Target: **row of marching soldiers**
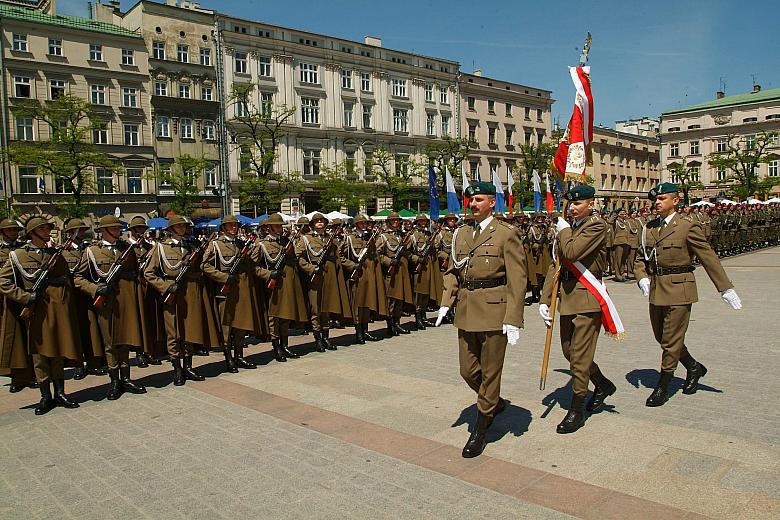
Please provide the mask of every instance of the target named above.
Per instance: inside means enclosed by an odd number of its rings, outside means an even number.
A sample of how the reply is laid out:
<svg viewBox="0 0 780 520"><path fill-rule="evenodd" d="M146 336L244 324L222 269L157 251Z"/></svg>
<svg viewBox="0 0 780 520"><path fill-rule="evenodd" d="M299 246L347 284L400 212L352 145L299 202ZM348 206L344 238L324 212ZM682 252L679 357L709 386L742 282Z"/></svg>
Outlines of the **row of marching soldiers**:
<svg viewBox="0 0 780 520"><path fill-rule="evenodd" d="M223 218L218 233L194 239L192 221L182 216L171 216L162 239L151 240L143 217L132 219L124 236L121 222L114 216L101 217L97 226L98 238L85 240L89 227L79 218L64 222L62 246L51 239L54 225L42 215L28 218L24 225L8 219L0 223L0 290L3 306L0 352L0 375L10 376L12 393L31 385L40 387L41 399L34 412L43 415L56 406L71 408L79 405L64 392L64 368L74 367L74 379L109 374L108 400L115 400L125 393L146 393L144 386L130 378L130 353L135 351L139 367L171 361L174 386L205 379L192 367L195 351L222 350L227 372L257 367L243 355L247 336L272 343L274 358L281 362L300 357L288 346L290 328L312 330L316 351L337 350L330 337L331 321L354 324L357 344L380 339L369 332L369 322L386 320L388 337L410 333L400 322L403 314L414 312L416 329L425 329L428 305L437 306L442 294L442 273L448 266L452 236L458 217L447 214L442 225L433 226L427 216L419 215L407 231L398 213L391 213L383 227L366 216L357 215L349 232L330 225L326 217L316 213L305 226L286 226L280 213L263 221L258 234L246 233L234 216Z"/></svg>

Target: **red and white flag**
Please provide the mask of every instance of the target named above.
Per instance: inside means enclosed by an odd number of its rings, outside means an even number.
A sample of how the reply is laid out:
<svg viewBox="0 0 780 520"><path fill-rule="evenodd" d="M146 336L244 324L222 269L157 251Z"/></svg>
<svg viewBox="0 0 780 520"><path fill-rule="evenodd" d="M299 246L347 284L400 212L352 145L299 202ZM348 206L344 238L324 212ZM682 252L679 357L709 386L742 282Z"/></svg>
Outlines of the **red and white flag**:
<svg viewBox="0 0 780 520"><path fill-rule="evenodd" d="M469 207L470 198L466 194L466 190L470 185L466 171L466 167L464 163L462 163L462 180L463 202L463 207L464 215L467 214L467 210Z"/></svg>
<svg viewBox="0 0 780 520"><path fill-rule="evenodd" d="M554 167L560 175L560 180L585 182L585 166L591 163L591 143L593 136L593 100L590 81L590 66L577 66L569 69L576 91L573 113L553 160Z"/></svg>
<svg viewBox="0 0 780 520"><path fill-rule="evenodd" d="M550 186L549 172L545 172L546 186L546 209L548 213L552 213L554 209L554 203L552 194Z"/></svg>

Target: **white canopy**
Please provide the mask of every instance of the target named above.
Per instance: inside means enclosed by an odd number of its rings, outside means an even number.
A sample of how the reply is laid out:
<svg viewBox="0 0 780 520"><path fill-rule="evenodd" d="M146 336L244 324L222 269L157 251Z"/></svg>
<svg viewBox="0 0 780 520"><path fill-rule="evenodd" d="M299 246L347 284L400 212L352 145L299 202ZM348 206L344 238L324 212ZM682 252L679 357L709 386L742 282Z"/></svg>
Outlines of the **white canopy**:
<svg viewBox="0 0 780 520"><path fill-rule="evenodd" d="M350 220L353 218L347 214L344 214L340 212L336 211L332 211L324 215L330 220L339 219L346 220Z"/></svg>
<svg viewBox="0 0 780 520"><path fill-rule="evenodd" d="M712 206L714 206L714 204L710 202L702 200L695 203L691 204L691 207Z"/></svg>
<svg viewBox="0 0 780 520"><path fill-rule="evenodd" d="M765 204L780 203L780 198L776 197L774 197L764 202Z"/></svg>
<svg viewBox="0 0 780 520"><path fill-rule="evenodd" d="M725 198L718 201L722 204L730 205L734 205L739 204L736 202Z"/></svg>
<svg viewBox="0 0 780 520"><path fill-rule="evenodd" d="M754 198L755 199L750 199L746 202L749 204L754 205L759 204L763 204L763 202L759 200Z"/></svg>

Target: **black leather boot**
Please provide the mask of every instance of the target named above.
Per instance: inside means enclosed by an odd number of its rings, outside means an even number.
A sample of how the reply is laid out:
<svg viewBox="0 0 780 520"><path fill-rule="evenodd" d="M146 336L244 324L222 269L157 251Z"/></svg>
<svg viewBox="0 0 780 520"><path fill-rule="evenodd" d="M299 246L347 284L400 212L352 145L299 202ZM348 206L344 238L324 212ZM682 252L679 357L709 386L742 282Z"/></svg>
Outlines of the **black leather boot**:
<svg viewBox="0 0 780 520"><path fill-rule="evenodd" d="M86 367L82 362L82 364L74 369L73 378L75 380L83 380L87 375L87 371Z"/></svg>
<svg viewBox="0 0 780 520"><path fill-rule="evenodd" d="M123 388L120 381L119 374L119 369L109 369L109 373L110 381L108 392L106 398L108 400L115 400L119 399L124 392Z"/></svg>
<svg viewBox="0 0 780 520"><path fill-rule="evenodd" d="M285 338L281 338L279 348L283 355L287 358L298 359L300 356L288 349L288 337L283 337Z"/></svg>
<svg viewBox="0 0 780 520"><path fill-rule="evenodd" d="M244 347L241 345L235 345L234 355L235 359L235 363L238 368L249 369L256 369L257 365L245 359L243 355L243 351Z"/></svg>
<svg viewBox="0 0 780 520"><path fill-rule="evenodd" d="M122 388L126 391L133 394L143 394L147 393L146 388L142 385L132 381L130 378L130 369L129 365L124 367L120 367L119 371L121 384Z"/></svg>
<svg viewBox="0 0 780 520"><path fill-rule="evenodd" d="M202 356L206 357L209 356L209 350L202 346L201 346L194 349L193 354L198 356Z"/></svg>
<svg viewBox="0 0 780 520"><path fill-rule="evenodd" d="M281 350L281 343L279 339L272 339L272 346L275 360L278 362L286 362L287 360L285 354Z"/></svg>
<svg viewBox="0 0 780 520"><path fill-rule="evenodd" d="M325 352L326 350L325 343L323 342L322 333L318 331L314 331L315 344L315 348L317 352Z"/></svg>
<svg viewBox="0 0 780 520"><path fill-rule="evenodd" d="M329 341L329 329L326 329L322 331L322 339L325 346L328 350L332 350L333 351L337 350L337 347Z"/></svg>
<svg viewBox="0 0 780 520"><path fill-rule="evenodd" d="M205 377L195 372L192 367L193 357L192 355L185 355L184 358L183 371L185 379L193 381L204 381Z"/></svg>
<svg viewBox="0 0 780 520"><path fill-rule="evenodd" d="M415 315L415 323L417 330L425 330L426 328L426 324L423 318L423 313L421 312L416 312Z"/></svg>
<svg viewBox="0 0 780 520"><path fill-rule="evenodd" d="M595 387L592 395L586 406L587 411L592 412L599 409L604 403L606 398L612 395L616 392L616 386L600 372L600 370L590 377Z"/></svg>
<svg viewBox="0 0 780 520"><path fill-rule="evenodd" d="M410 331L407 330L400 325L400 318L395 318L394 321L394 329L397 333L401 335L410 334Z"/></svg>
<svg viewBox="0 0 780 520"><path fill-rule="evenodd" d="M66 408L78 408L79 404L73 401L65 394L64 389L64 379L53 380L54 395L54 399L57 405Z"/></svg>
<svg viewBox="0 0 780 520"><path fill-rule="evenodd" d="M39 384L39 389L41 394L41 398L40 402L36 405L35 410L35 415L43 415L47 413L55 407L57 406L52 396L50 384L47 382Z"/></svg>
<svg viewBox="0 0 780 520"><path fill-rule="evenodd" d="M364 323L359 326L362 328L363 334L364 339L368 341L379 341L380 339L379 337L372 335L369 331L369 327L368 323Z"/></svg>
<svg viewBox="0 0 780 520"><path fill-rule="evenodd" d="M355 326L355 343L360 344L365 344L365 340L362 326L359 322Z"/></svg>
<svg viewBox="0 0 780 520"><path fill-rule="evenodd" d="M575 432L585 424L585 416L584 412L585 396L576 394L572 396L570 408L563 420L559 424L556 429L557 433L562 434L566 434Z"/></svg>
<svg viewBox="0 0 780 520"><path fill-rule="evenodd" d="M136 355L137 366L140 368L147 368L149 365L144 352L137 352Z"/></svg>
<svg viewBox="0 0 780 520"><path fill-rule="evenodd" d="M400 333L396 331L395 327L394 318L393 320L392 318L387 320L387 337L390 338L401 335L400 334Z"/></svg>
<svg viewBox="0 0 780 520"><path fill-rule="evenodd" d="M173 384L176 386L181 386L185 384L185 378L180 357L175 357L171 359L173 370L174 379L173 377Z"/></svg>
<svg viewBox="0 0 780 520"><path fill-rule="evenodd" d="M668 386L673 376L673 371L661 371L659 380L657 385L646 401L646 406L651 407L656 407L661 406L666 403L669 397L668 394Z"/></svg>
<svg viewBox="0 0 780 520"><path fill-rule="evenodd" d="M148 363L148 364L157 366L162 365L162 361L160 359L152 357L151 355L145 353L145 358Z"/></svg>
<svg viewBox="0 0 780 520"><path fill-rule="evenodd" d="M225 344L223 350L227 372L232 373L237 373L238 369L232 354L232 349L230 344Z"/></svg>
<svg viewBox="0 0 780 520"><path fill-rule="evenodd" d="M471 458L479 456L484 450L487 444L486 437L486 433L493 418L490 418L480 412L478 412L476 425L462 451L462 458Z"/></svg>
<svg viewBox="0 0 780 520"><path fill-rule="evenodd" d="M91 367L87 366L86 373L89 375L106 375L108 374L108 370L106 366L95 367Z"/></svg>
<svg viewBox="0 0 780 520"><path fill-rule="evenodd" d="M695 360L687 351L686 354L679 359L681 363L685 367L687 371L685 383L683 387L682 393L688 395L696 393L698 389L698 382L707 372L707 368L703 365Z"/></svg>

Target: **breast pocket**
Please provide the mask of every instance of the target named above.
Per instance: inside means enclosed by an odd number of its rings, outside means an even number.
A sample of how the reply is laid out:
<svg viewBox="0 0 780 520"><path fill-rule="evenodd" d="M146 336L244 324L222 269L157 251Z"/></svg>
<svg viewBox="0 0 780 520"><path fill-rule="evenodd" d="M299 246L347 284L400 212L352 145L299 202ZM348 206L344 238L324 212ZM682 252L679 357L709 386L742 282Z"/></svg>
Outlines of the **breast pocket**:
<svg viewBox="0 0 780 520"><path fill-rule="evenodd" d="M503 269L503 261L500 249L496 246L482 246L475 251L474 258L472 258L472 271L475 275L475 278L480 277L486 277Z"/></svg>

